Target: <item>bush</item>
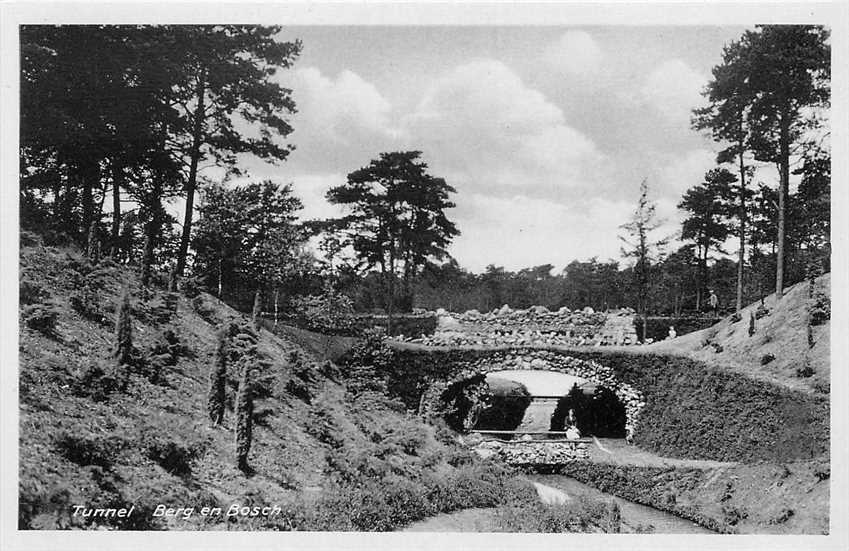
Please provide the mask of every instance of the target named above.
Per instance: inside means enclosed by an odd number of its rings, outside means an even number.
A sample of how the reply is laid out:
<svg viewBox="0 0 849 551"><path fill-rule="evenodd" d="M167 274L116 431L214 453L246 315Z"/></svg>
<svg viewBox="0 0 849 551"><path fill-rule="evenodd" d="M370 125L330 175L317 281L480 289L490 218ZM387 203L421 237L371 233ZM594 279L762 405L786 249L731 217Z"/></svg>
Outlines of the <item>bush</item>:
<svg viewBox="0 0 849 551"><path fill-rule="evenodd" d="M100 402L105 401L111 393L121 388L124 375L120 373L116 373L116 367L109 365L108 367L99 361L95 361L82 369L78 372L72 385L72 392L78 396L89 396L93 401ZM119 366L118 370L127 368Z"/></svg>
<svg viewBox="0 0 849 551"><path fill-rule="evenodd" d="M37 303L49 298L50 293L38 283L34 281L25 275L22 275L19 284L19 302L23 305L27 305Z"/></svg>
<svg viewBox="0 0 849 551"><path fill-rule="evenodd" d="M72 309L85 319L103 325L111 325L108 315L103 309L101 305L102 300L90 287L86 286L81 289L73 293L69 298Z"/></svg>
<svg viewBox="0 0 849 551"><path fill-rule="evenodd" d="M198 296L204 288L204 287L200 279L195 277L182 278L180 287L184 295L188 298L192 299Z"/></svg>
<svg viewBox="0 0 849 551"><path fill-rule="evenodd" d="M49 336L54 336L59 312L58 308L51 302L35 304L26 306L22 311L21 315L27 327Z"/></svg>
<svg viewBox="0 0 849 551"><path fill-rule="evenodd" d="M194 310L204 321L213 325L217 325L221 322L218 318L215 308L210 305L205 299L204 295L198 294L192 299L191 303Z"/></svg>
<svg viewBox="0 0 849 551"><path fill-rule="evenodd" d="M621 513L617 503L597 501L583 495L571 502L561 505L548 505L541 503L519 506L511 506L499 508L496 521L499 530L510 532L541 533L591 532L612 533L619 533L621 526Z"/></svg>
<svg viewBox="0 0 849 551"><path fill-rule="evenodd" d="M831 309L831 304L829 295L824 292L820 288L813 292L813 296L810 302L810 326L818 326L823 324L830 319Z"/></svg>
<svg viewBox="0 0 849 551"><path fill-rule="evenodd" d="M760 364L762 365L766 365L770 363L775 360L775 356L771 353L767 353L761 357Z"/></svg>
<svg viewBox="0 0 849 551"><path fill-rule="evenodd" d="M111 468L118 453L124 448L125 442L117 437L97 438L92 438L70 434L66 432L60 432L53 440L53 448L61 456L78 465L83 466L95 465L107 469Z"/></svg>
<svg viewBox="0 0 849 551"><path fill-rule="evenodd" d="M806 360L802 366L796 370L796 376L800 378L808 378L814 375L815 371L811 365L809 361Z"/></svg>
<svg viewBox="0 0 849 551"><path fill-rule="evenodd" d="M215 425L220 425L223 421L225 409L226 387L226 377L230 343L230 327L229 326L219 330L217 336L218 341L217 344L215 360L209 375L209 385L207 395L207 413L211 422Z"/></svg>
<svg viewBox="0 0 849 551"><path fill-rule="evenodd" d="M252 387L253 383L252 376L252 358L248 357L241 367L241 374L236 402L236 432L235 437L237 464L237 468L244 473L249 473L248 457L252 443L253 431L253 411L254 407Z"/></svg>
<svg viewBox="0 0 849 551"><path fill-rule="evenodd" d="M121 295L117 311L115 326L115 337L114 356L119 366L128 366L134 364L133 345L133 331L131 315L130 296L129 288L125 285Z"/></svg>
<svg viewBox="0 0 849 551"><path fill-rule="evenodd" d="M191 462L197 458L204 449L198 446L187 446L181 443L168 439L163 439L152 442L147 446L146 453L147 457L155 462L170 474L181 477L185 477L191 475Z"/></svg>
<svg viewBox="0 0 849 551"><path fill-rule="evenodd" d="M299 297L292 300L292 306L296 316L306 328L318 332L334 334L351 334L354 327L353 316L354 312L352 300L345 295L330 290L321 295L312 295L304 297Z"/></svg>

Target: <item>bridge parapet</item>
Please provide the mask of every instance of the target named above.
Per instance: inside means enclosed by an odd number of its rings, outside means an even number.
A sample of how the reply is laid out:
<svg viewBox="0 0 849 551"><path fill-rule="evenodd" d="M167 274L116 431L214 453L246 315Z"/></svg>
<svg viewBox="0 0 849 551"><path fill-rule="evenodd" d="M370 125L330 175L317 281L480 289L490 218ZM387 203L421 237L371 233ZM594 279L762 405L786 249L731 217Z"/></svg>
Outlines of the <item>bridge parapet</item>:
<svg viewBox="0 0 849 551"><path fill-rule="evenodd" d="M519 465L555 465L589 459L589 447L592 441L588 439L562 440L480 440L474 439L468 444L475 453L484 458L495 456L508 464Z"/></svg>

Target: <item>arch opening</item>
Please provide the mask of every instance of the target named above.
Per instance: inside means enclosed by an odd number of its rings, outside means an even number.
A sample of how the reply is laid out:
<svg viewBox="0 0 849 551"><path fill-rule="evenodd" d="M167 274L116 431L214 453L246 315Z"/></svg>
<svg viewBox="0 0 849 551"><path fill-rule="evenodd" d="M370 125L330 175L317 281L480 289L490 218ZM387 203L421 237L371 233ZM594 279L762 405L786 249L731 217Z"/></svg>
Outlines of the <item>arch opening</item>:
<svg viewBox="0 0 849 551"><path fill-rule="evenodd" d="M569 392L558 400L550 424L550 431L563 431L571 424L569 412L572 412L573 421L581 435L608 438L625 438L627 416L625 406L613 391L604 386L596 386L592 390L574 385Z"/></svg>

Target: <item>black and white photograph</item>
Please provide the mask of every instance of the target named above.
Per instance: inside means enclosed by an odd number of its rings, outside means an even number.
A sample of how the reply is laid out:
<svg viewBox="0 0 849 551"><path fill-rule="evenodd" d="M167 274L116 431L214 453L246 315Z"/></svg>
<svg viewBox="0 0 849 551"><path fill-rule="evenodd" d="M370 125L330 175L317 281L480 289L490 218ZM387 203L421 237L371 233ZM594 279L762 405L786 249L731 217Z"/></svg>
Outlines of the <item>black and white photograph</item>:
<svg viewBox="0 0 849 551"><path fill-rule="evenodd" d="M676 543L697 549L796 541L796 549L843 549L846 545L846 361L846 136L846 51L846 5L837 2L813 8L780 4L703 19L684 9L646 17L655 4L608 5L610 19L577 4L526 5L362 4L334 13L332 5L259 4L250 9L198 3L169 14L166 3L119 12L117 4L80 4L84 12L23 10L3 23L3 387L3 525L8 549L83 548L67 531L89 532L92 545L148 548L141 532L179 532L188 548L255 548L248 539L222 540L234 532L291 548L295 531L309 536L295 547L345 548L348 535L376 545L492 549L535 541L548 548L655 548ZM832 144L839 158L832 198ZM379 531L407 533L392 540L377 540Z"/></svg>

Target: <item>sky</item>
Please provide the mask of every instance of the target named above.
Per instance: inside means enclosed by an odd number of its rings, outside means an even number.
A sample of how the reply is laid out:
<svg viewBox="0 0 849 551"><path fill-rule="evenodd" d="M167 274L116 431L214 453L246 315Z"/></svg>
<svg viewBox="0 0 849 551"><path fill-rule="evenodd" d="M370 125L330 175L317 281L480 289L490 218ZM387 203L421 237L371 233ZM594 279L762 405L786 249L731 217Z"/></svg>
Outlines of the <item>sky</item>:
<svg viewBox="0 0 849 551"><path fill-rule="evenodd" d="M269 165L251 157L240 160L252 180L267 179L291 184L305 205L303 219L334 217L342 212L323 198L328 188L345 183L346 175L387 151L419 149L432 175L442 177L457 190L448 214L461 231L448 250L463 268L481 272L490 263L512 270L549 263L559 269L575 259L620 259L620 225L627 222L635 209L640 183L646 177L659 217L665 221L657 236L675 235L682 216L676 207L685 189L702 182L705 171L715 166L716 144L689 126L690 111L705 103L700 93L721 58L723 46L743 34L744 27L564 27L485 27L295 26L282 29L281 40L301 39L304 49L292 68L280 72L274 77L291 92L299 111L290 118L294 131L284 140L297 148L283 164Z"/></svg>

